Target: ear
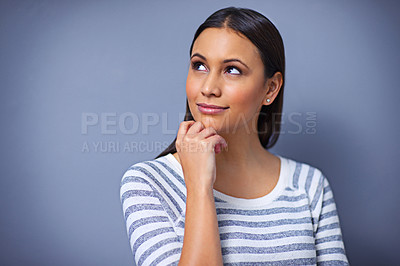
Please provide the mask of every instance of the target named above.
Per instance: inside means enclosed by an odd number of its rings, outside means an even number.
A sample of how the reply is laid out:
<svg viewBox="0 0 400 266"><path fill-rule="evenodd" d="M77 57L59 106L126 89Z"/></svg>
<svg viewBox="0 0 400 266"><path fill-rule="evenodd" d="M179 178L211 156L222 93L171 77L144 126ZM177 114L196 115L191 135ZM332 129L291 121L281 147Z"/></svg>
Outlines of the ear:
<svg viewBox="0 0 400 266"><path fill-rule="evenodd" d="M265 91L268 93L266 93L263 101L263 105L270 105L274 101L278 94L280 90L283 83L283 77L281 72L276 72L273 76L266 81L265 86Z"/></svg>

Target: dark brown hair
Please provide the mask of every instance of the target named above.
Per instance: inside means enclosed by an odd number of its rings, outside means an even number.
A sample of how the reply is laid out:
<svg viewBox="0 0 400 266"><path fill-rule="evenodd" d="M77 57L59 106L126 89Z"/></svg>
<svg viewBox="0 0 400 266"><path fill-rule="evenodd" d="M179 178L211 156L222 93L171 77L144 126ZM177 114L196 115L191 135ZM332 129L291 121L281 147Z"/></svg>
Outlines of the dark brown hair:
<svg viewBox="0 0 400 266"><path fill-rule="evenodd" d="M195 34L190 49L189 57L191 56L193 45L198 36L207 28L229 28L245 36L257 47L264 66L264 75L266 79L271 78L277 71L282 73L283 82L279 92L272 104L262 106L257 123L258 135L262 146L268 149L274 146L278 139L280 130L282 108L283 102L283 92L285 81L285 57L283 41L279 32L272 22L263 15L253 10L245 8L228 7L217 11L208 17L203 24L200 25ZM176 136L172 143L163 151L156 158L172 153L176 153L175 141L176 143ZM186 98L186 113L183 121L194 120L189 108L188 101Z"/></svg>

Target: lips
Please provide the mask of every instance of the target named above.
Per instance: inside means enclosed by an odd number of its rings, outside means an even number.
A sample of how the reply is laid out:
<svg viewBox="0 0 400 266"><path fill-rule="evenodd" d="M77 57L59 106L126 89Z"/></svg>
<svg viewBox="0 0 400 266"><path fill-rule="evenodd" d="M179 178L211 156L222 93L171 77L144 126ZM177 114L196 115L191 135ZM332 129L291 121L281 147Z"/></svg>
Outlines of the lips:
<svg viewBox="0 0 400 266"><path fill-rule="evenodd" d="M211 105L203 103L198 103L198 109L202 114L207 115L215 115L223 112L230 107L216 106L218 105Z"/></svg>
<svg viewBox="0 0 400 266"><path fill-rule="evenodd" d="M205 108L220 109L226 109L230 107L216 106L218 105L211 105L203 103L198 103L197 105Z"/></svg>

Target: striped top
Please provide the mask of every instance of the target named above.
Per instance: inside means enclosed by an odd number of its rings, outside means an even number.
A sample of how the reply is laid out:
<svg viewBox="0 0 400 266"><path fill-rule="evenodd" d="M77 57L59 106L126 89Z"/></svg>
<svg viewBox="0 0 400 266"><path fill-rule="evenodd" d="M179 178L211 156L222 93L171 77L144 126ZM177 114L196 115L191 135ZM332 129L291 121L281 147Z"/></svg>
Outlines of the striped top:
<svg viewBox="0 0 400 266"><path fill-rule="evenodd" d="M320 170L309 165L276 155L281 159L280 175L276 186L270 193L262 197L251 199L238 198L213 190L216 208L224 265L348 265L335 202L328 181ZM186 188L181 165L171 153L159 158L134 164L126 171L121 180L120 197L131 248L136 265L177 265L181 254L185 224Z"/></svg>

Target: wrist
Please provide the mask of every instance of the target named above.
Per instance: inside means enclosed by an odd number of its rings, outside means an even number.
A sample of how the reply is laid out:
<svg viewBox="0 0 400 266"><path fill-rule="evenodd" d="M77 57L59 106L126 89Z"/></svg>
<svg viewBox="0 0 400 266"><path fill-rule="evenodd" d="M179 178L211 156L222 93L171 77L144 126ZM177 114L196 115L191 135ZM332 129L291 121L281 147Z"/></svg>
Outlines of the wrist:
<svg viewBox="0 0 400 266"><path fill-rule="evenodd" d="M207 187L187 187L187 196L189 197L193 196L198 197L206 197L213 196L213 187L211 186Z"/></svg>

